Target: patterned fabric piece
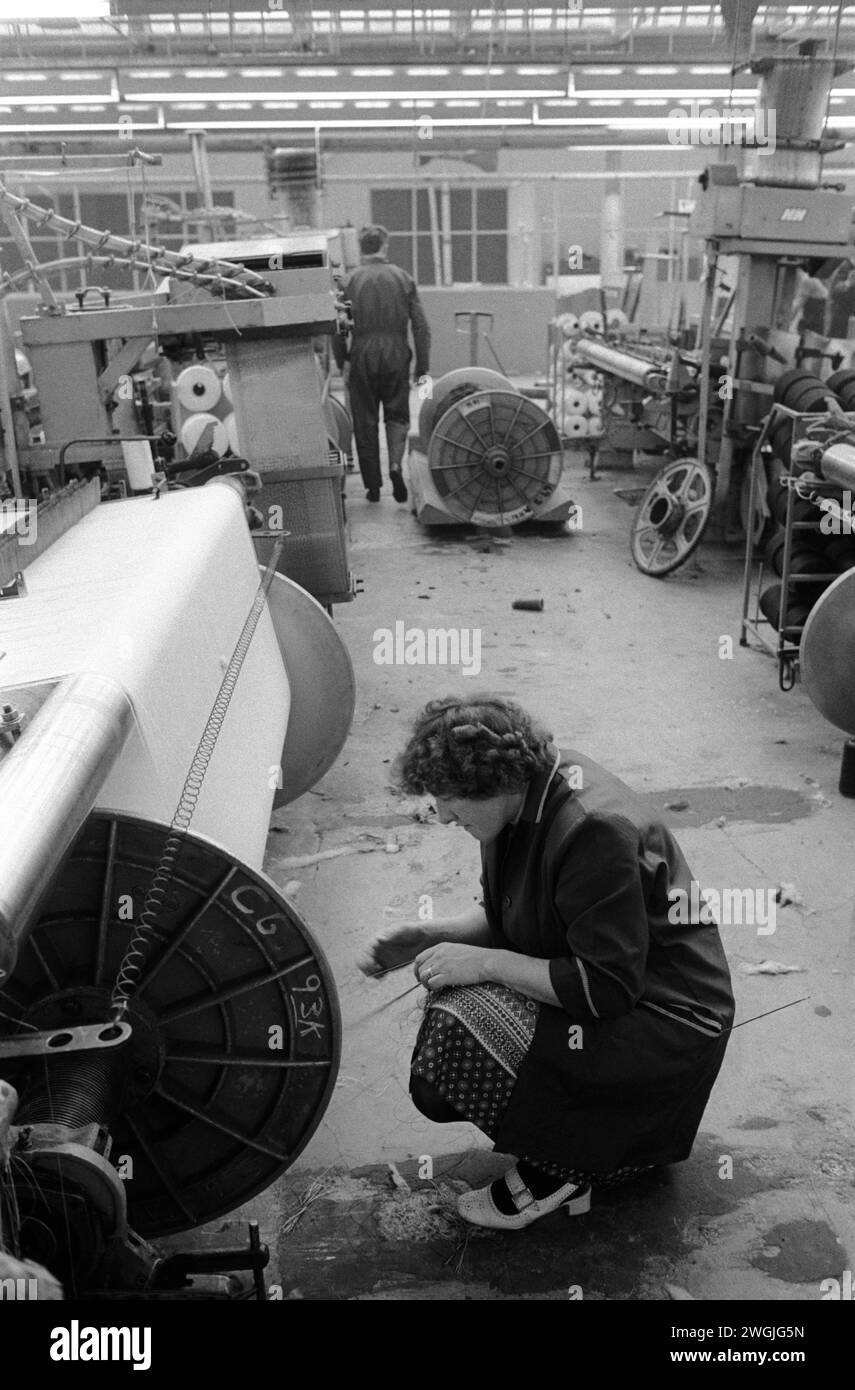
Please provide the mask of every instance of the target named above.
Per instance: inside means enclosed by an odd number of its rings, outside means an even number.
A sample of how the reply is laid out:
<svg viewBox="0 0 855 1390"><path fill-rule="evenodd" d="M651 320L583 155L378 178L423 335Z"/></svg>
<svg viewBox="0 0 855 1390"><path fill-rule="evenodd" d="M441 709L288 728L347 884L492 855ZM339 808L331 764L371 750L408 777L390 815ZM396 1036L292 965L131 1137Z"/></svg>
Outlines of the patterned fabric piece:
<svg viewBox="0 0 855 1390"><path fill-rule="evenodd" d="M538 1170L565 1182L572 1181L581 1186L590 1185L596 1189L613 1188L651 1169L651 1165L645 1166L625 1166L608 1173L596 1173L564 1168L548 1162L528 1156L523 1156L522 1160Z"/></svg>
<svg viewBox="0 0 855 1390"><path fill-rule="evenodd" d="M410 1066L413 1074L429 1082L460 1115L491 1137L507 1106L521 1064L533 1038L538 1016L538 1003L501 985L450 987L430 995Z"/></svg>
<svg viewBox="0 0 855 1390"><path fill-rule="evenodd" d="M532 1041L540 1005L517 992L496 984L445 988L430 994L412 1058L411 1072L431 1084L442 1098L464 1118L492 1138L512 1095L520 1066ZM564 1180L602 1188L613 1187L648 1170L644 1167L626 1166L608 1173L592 1173L557 1165L530 1155L518 1156L548 1175Z"/></svg>

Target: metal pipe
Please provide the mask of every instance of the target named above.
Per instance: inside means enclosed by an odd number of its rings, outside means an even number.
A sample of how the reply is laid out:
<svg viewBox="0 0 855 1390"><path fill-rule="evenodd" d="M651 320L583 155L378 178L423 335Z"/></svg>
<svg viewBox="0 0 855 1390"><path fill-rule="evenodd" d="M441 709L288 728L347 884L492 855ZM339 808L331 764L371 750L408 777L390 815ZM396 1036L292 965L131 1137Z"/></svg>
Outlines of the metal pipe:
<svg viewBox="0 0 855 1390"><path fill-rule="evenodd" d="M823 452L820 461L820 469L824 479L837 485L843 489L852 490L855 486L855 447L844 442L832 445Z"/></svg>
<svg viewBox="0 0 855 1390"><path fill-rule="evenodd" d="M58 685L0 765L0 981L12 973L18 953L58 867L93 806L130 733L133 722L132 704L123 688L109 677L93 674L70 675Z"/></svg>
<svg viewBox="0 0 855 1390"><path fill-rule="evenodd" d="M16 380L14 336L9 322L6 305L0 302L0 423L3 433L3 445L7 464L11 474L13 493L17 499L23 497L12 397L18 395L19 384Z"/></svg>
<svg viewBox="0 0 855 1390"><path fill-rule="evenodd" d="M602 371L626 380L636 385L652 391L663 388L667 371L666 367L615 349L605 344L582 338L576 346L577 354Z"/></svg>

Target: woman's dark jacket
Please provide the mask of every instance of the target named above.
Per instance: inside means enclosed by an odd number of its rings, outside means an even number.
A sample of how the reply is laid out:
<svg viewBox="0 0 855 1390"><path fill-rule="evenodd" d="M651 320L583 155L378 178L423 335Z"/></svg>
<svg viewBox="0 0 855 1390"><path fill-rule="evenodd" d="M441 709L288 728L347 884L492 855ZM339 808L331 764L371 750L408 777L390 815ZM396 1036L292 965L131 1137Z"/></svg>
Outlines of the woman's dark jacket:
<svg viewBox="0 0 855 1390"><path fill-rule="evenodd" d="M676 1162L688 1156L725 1050L734 1011L729 972L717 927L702 921L688 922L668 893L681 888L691 905L692 874L675 839L626 785L579 753L556 753L555 768L532 779L519 821L482 849L483 902L499 946L550 961L550 979L562 1007L541 1005L536 1032L495 1142L502 1152L537 1155L574 1168L606 1173L625 1166Z"/></svg>

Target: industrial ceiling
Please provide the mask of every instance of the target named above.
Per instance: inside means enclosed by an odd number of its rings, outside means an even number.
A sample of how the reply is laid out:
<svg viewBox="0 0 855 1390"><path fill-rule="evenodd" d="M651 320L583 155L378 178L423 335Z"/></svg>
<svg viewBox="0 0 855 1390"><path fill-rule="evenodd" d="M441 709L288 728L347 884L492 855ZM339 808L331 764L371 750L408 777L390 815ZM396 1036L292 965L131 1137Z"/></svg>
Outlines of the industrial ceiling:
<svg viewBox="0 0 855 1390"><path fill-rule="evenodd" d="M451 0L442 8L354 8L329 0L325 7L271 0L264 9L250 0L79 0L76 17L56 18L57 0L27 7L32 17L0 21L0 148L6 156L70 144L76 149L99 149L129 135L153 148L185 147L188 130L205 128L212 148L323 140L325 148L371 144L412 145L425 135L449 148L463 133L506 145L668 147L666 128L675 106L750 104L757 83L748 61L796 51L810 41L855 62L855 6L756 5L746 0L724 0L723 5L588 6L574 0L565 6L499 5L477 9ZM855 125L855 79L843 74L830 95L828 126L844 135ZM24 7L23 0L11 0L0 13Z"/></svg>

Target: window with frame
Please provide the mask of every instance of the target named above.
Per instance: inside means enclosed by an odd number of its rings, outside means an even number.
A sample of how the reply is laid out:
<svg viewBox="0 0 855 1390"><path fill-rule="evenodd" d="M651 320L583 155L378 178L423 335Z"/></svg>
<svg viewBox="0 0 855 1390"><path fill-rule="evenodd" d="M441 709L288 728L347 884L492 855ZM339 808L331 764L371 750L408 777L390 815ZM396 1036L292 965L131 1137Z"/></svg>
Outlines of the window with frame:
<svg viewBox="0 0 855 1390"><path fill-rule="evenodd" d="M508 284L508 193L505 187L464 186L443 184L439 181L418 187L375 188L371 192L371 220L386 227L390 234L389 259L408 270L421 285L450 285L455 283Z"/></svg>

